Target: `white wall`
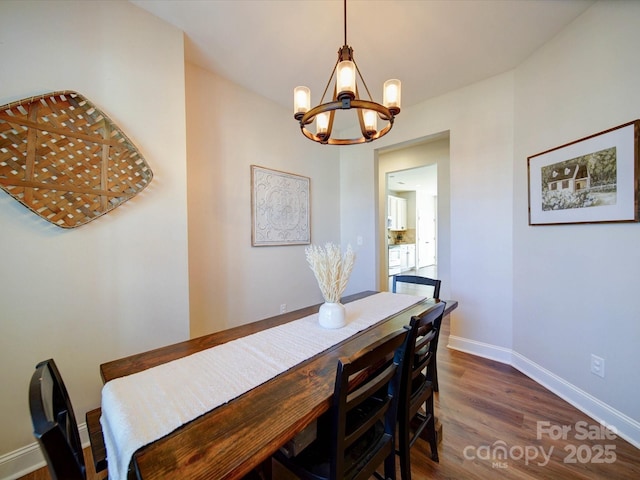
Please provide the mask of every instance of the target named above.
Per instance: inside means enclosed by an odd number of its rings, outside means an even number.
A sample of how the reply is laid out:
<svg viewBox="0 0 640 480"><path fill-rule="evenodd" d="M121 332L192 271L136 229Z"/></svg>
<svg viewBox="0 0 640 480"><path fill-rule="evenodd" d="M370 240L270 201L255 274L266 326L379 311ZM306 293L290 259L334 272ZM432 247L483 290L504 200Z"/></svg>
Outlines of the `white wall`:
<svg viewBox="0 0 640 480"><path fill-rule="evenodd" d="M353 291L377 288L384 269L380 270L379 252L385 236L383 202L376 206L380 195L384 195L384 185L376 192L376 177L386 172L387 165L377 166L375 148L382 150L392 145L397 145L449 131L450 143L448 168L438 169L439 181L448 191L439 192L439 272L443 272L442 298L454 298L461 303L453 317L452 338L462 337L506 349L511 349L511 318L512 260L511 255L512 189L513 75L505 74L402 111L389 134L375 144L343 149L341 153L341 174L352 181L343 180L341 221L344 242L352 242L356 232L365 232L365 238L375 246L367 251L367 264L371 268L365 272L354 270Z"/></svg>
<svg viewBox="0 0 640 480"><path fill-rule="evenodd" d="M288 311L321 302L322 297L313 273L307 266L303 245L256 247L251 246L251 209L250 166L254 164L311 178L311 239L313 243L340 242L340 205L338 148L311 143L300 132L291 112L199 67L187 64L188 177L189 181L189 240L191 331L193 337L279 314L281 304L286 304Z"/></svg>
<svg viewBox="0 0 640 480"><path fill-rule="evenodd" d="M42 220L5 193L0 191L0 248L3 256L0 271L0 385L0 479L6 475L6 454L34 443L27 401L27 385L37 361L53 357L58 364L72 398L77 416L83 422L85 411L100 406L100 363L116 358L188 338L189 321L187 262L186 166L183 34L128 2L55 2L1 1L0 6L0 104L43 93L64 89L77 90L102 109L136 144L154 172L154 179L146 190L111 213L77 229L63 230Z"/></svg>
<svg viewBox="0 0 640 480"><path fill-rule="evenodd" d="M534 373L557 391L600 419L617 424L623 434L640 446L640 386L638 370L640 363L640 306L637 283L640 260L640 223L615 224L528 226L527 211L527 157L624 123L640 118L640 97L638 90L640 63L636 45L640 44L640 2L598 2L516 70L514 213L514 350L524 357L519 359L522 368ZM605 379L590 373L590 357L592 353L605 359Z"/></svg>

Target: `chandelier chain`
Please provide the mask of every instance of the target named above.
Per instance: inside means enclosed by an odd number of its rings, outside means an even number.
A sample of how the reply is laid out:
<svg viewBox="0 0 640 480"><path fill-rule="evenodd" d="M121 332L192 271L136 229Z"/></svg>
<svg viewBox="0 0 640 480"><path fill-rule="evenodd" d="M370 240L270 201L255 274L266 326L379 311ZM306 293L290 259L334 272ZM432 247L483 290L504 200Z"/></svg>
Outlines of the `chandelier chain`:
<svg viewBox="0 0 640 480"><path fill-rule="evenodd" d="M347 40L347 2L348 1L344 0L344 45L348 45Z"/></svg>

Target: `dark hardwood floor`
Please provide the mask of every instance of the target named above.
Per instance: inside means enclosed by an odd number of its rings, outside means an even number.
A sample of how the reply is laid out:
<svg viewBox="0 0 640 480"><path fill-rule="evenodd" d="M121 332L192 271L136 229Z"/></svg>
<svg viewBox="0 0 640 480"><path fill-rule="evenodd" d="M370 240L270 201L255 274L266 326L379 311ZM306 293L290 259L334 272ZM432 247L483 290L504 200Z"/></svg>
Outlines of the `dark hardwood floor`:
<svg viewBox="0 0 640 480"><path fill-rule="evenodd" d="M610 440L601 429L598 423L512 367L493 361L447 349L449 325L448 319L443 325L438 352L439 391L436 395L436 412L443 426L443 440L439 452L440 462L436 464L428 458L428 444L420 439L412 450L412 470L414 479L486 479L498 477L505 479L580 479L612 479L623 480L640 479L640 450L618 437ZM506 451L506 456L498 458L497 454ZM567 435L557 434L563 427Z"/></svg>
<svg viewBox="0 0 640 480"><path fill-rule="evenodd" d="M436 413L443 427L442 441L439 447L439 464L430 460L429 445L420 439L411 450L412 476L414 480L432 479L439 480L484 480L498 477L508 480L530 480L549 479L594 480L601 479L640 480L640 450L619 438L609 439L599 429L599 424L510 366L447 349L449 326L448 320L443 323L438 354L438 364L440 392L436 394ZM29 480L41 480L50 479L45 468L21 478ZM274 478L278 480L294 478L274 464ZM571 427L564 438L554 439L552 434ZM104 478L89 474L88 480Z"/></svg>

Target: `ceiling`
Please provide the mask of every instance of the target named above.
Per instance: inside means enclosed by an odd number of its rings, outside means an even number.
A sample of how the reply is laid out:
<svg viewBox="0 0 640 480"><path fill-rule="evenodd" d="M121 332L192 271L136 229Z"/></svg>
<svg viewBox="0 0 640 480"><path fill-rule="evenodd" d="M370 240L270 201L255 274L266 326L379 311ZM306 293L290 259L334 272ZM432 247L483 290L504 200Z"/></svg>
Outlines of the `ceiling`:
<svg viewBox="0 0 640 480"><path fill-rule="evenodd" d="M387 186L388 190L400 192L409 191L415 191L419 190L425 192L430 195L437 195L437 164L427 166L414 168L400 171L389 172L387 175Z"/></svg>
<svg viewBox="0 0 640 480"><path fill-rule="evenodd" d="M590 0L350 0L347 4L347 43L354 48L354 57L375 101L382 102L382 83L391 77L402 80L402 107L407 107L512 69L528 57L595 2ZM305 85L312 89L312 105L319 102L337 58L337 52L344 42L343 1L337 0L130 0L135 4L185 31L185 54L187 60L224 77L291 110L294 86Z"/></svg>

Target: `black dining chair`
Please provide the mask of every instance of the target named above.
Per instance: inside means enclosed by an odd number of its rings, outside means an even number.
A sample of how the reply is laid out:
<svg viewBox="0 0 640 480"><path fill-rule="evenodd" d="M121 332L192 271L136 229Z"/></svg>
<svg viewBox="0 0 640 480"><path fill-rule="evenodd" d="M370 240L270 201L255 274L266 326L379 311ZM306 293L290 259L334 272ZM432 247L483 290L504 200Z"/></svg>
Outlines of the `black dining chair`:
<svg viewBox="0 0 640 480"><path fill-rule="evenodd" d="M39 363L32 375L29 388L29 405L35 435L46 461L52 480L86 480L86 470L84 456L76 420L69 396L59 371L53 359L49 359ZM106 469L106 458L93 458L98 471ZM97 436L89 429L92 442L97 441ZM98 435L103 444L96 447L104 451L104 444L103 437ZM97 451L92 443L92 451ZM97 417L93 414L92 421ZM99 409L97 414L99 420Z"/></svg>
<svg viewBox="0 0 640 480"><path fill-rule="evenodd" d="M399 436L398 440L401 471L402 480L411 480L410 457L410 449L421 436L429 441L431 451L431 457L434 461L438 461L437 440L434 406L434 391L433 384L430 378L433 374L436 350L435 345L438 338L438 329L444 315L445 303L439 302L424 312L411 318L403 367L400 402L398 408Z"/></svg>
<svg viewBox="0 0 640 480"><path fill-rule="evenodd" d="M392 292L397 294L397 283L407 283L412 284L429 286L433 287L432 298L439 299L441 283L441 280L431 278L422 276L412 275L394 275L392 282Z"/></svg>
<svg viewBox="0 0 640 480"><path fill-rule="evenodd" d="M392 292L396 294L397 288L397 283L406 283L420 285L424 285L433 287L432 298L439 300L441 284L441 280L429 278L429 277L410 275L393 275ZM437 372L437 358L434 350L433 366L431 376L429 379L432 381L435 393L439 391ZM436 340L434 344L434 349L437 349L438 340L441 323L441 318L436 326L437 330L436 336Z"/></svg>
<svg viewBox="0 0 640 480"><path fill-rule="evenodd" d="M318 420L317 438L296 456L290 458L280 450L273 456L279 463L302 479L327 480L358 480L369 479L372 475L379 479L392 480L396 479L395 458L395 443L398 399L402 372L401 365L408 336L406 330L399 330L378 341L349 358L342 358L338 364L331 410ZM384 477L376 470L384 464Z"/></svg>

